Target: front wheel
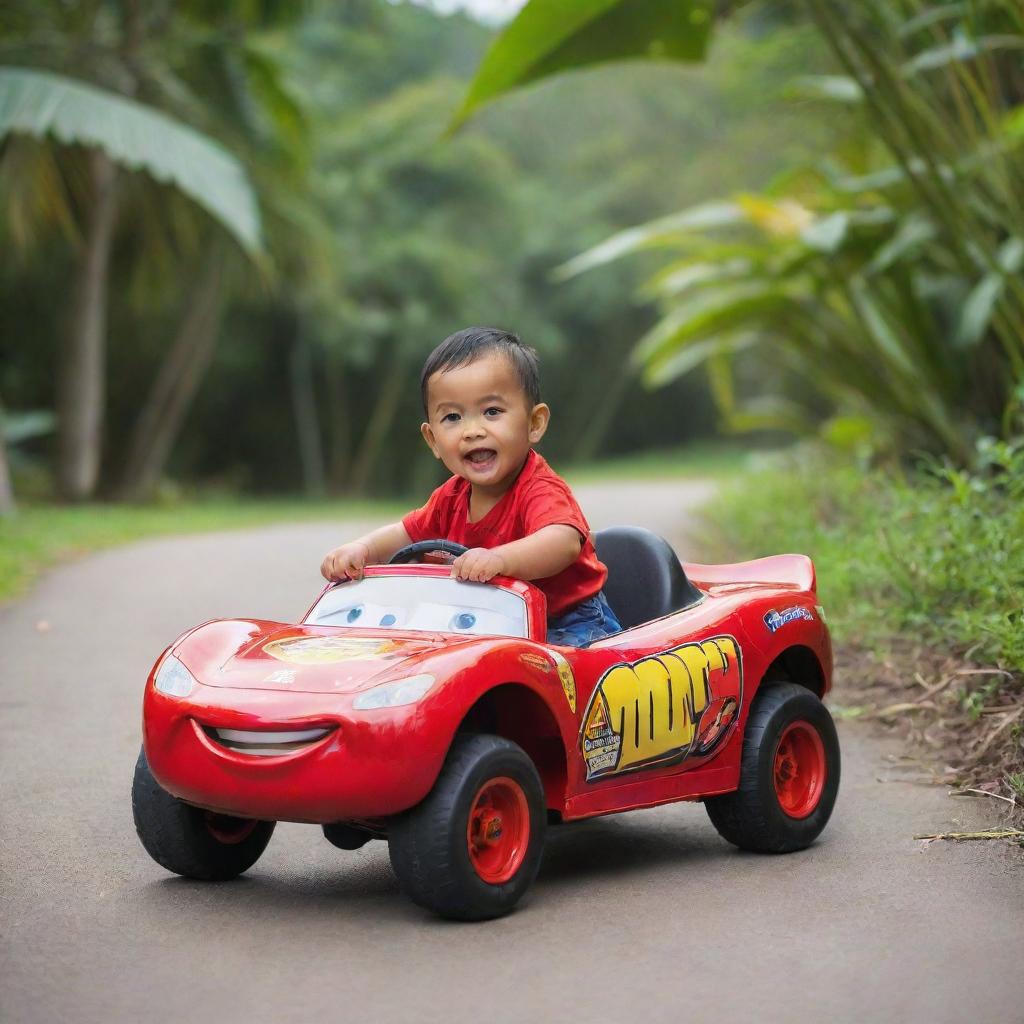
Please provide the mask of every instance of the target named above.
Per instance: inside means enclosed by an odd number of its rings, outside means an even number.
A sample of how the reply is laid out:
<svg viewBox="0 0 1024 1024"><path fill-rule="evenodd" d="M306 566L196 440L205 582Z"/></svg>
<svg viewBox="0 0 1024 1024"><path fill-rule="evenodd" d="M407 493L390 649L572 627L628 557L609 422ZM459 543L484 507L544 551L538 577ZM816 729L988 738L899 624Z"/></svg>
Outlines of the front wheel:
<svg viewBox="0 0 1024 1024"><path fill-rule="evenodd" d="M542 784L532 761L518 745L495 735L459 735L453 744L435 786L422 803L391 821L388 834L390 859L401 886L415 903L452 920L481 920L499 916L512 910L536 876L543 852L546 810Z"/></svg>
<svg viewBox="0 0 1024 1024"><path fill-rule="evenodd" d="M764 687L754 700L744 735L739 788L731 793L704 800L711 821L724 839L743 849L759 852L786 853L808 847L825 827L833 807L840 779L840 753L835 727L830 714L816 695L795 683L786 683Z"/></svg>
<svg viewBox="0 0 1024 1024"><path fill-rule="evenodd" d="M143 749L137 762L132 789L132 804L136 831L145 849L155 861L168 870L183 876L203 880L226 880L236 877L252 866L265 850L277 822L240 818L202 810L177 799L160 787L152 774Z"/></svg>

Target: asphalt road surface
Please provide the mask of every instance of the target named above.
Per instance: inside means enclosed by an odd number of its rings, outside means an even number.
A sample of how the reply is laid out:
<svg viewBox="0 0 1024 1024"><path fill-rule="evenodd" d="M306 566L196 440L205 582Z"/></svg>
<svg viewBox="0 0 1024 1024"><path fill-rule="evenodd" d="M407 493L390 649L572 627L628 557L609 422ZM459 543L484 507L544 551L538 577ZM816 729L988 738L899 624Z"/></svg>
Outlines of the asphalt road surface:
<svg viewBox="0 0 1024 1024"><path fill-rule="evenodd" d="M515 914L498 921L471 926L435 920L401 897L382 842L349 854L333 848L314 826L281 825L258 865L236 882L207 885L170 876L147 857L133 831L129 792L140 736L140 695L151 662L178 632L208 617L247 615L293 620L316 594L321 554L365 524L284 527L144 542L79 561L47 575L24 600L0 611L0 1022L216 1021L519 1022L867 1022L1024 1022L1024 868L1018 853L996 843L922 845L910 838L917 832L986 822L978 801L950 800L944 790L878 781L893 775L887 749L858 728L842 726L843 783L831 823L812 849L780 858L741 854L718 838L700 805L681 804L552 829L539 879ZM578 489L594 526L633 521L666 533L688 554L684 515L707 492L695 484L633 485Z"/></svg>

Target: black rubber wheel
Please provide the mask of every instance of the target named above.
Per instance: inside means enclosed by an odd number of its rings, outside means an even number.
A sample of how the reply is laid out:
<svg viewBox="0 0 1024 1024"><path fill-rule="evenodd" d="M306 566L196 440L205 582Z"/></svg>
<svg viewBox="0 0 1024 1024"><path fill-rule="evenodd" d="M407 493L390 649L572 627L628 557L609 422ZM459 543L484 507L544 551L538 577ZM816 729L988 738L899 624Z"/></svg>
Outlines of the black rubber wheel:
<svg viewBox="0 0 1024 1024"><path fill-rule="evenodd" d="M806 848L817 838L829 820L840 782L840 752L835 727L829 712L814 693L794 683L769 684L756 695L744 733L739 789L731 793L704 800L711 821L722 837L744 850L769 853L784 853Z"/></svg>
<svg viewBox="0 0 1024 1024"><path fill-rule="evenodd" d="M519 746L503 738L483 733L457 736L432 791L419 805L390 821L388 854L401 886L414 902L446 918L467 921L491 919L512 911L535 878L542 858L547 816L542 784L532 761Z"/></svg>
<svg viewBox="0 0 1024 1024"><path fill-rule="evenodd" d="M135 827L142 844L153 859L169 871L191 878L205 880L226 880L236 877L253 865L265 850L277 822L245 819L205 811L178 800L159 786L152 774L143 749L137 762L132 789L132 802Z"/></svg>

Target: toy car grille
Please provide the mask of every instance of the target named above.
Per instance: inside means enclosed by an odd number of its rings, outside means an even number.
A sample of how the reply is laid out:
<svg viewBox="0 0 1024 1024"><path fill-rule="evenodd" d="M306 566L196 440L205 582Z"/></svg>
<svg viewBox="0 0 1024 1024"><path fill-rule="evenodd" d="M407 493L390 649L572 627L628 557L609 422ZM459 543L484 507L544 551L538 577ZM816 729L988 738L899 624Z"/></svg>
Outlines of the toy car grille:
<svg viewBox="0 0 1024 1024"><path fill-rule="evenodd" d="M328 734L330 728L314 728L302 730L278 731L253 731L216 728L207 728L206 733L223 746L237 752L257 756L278 756L302 749Z"/></svg>

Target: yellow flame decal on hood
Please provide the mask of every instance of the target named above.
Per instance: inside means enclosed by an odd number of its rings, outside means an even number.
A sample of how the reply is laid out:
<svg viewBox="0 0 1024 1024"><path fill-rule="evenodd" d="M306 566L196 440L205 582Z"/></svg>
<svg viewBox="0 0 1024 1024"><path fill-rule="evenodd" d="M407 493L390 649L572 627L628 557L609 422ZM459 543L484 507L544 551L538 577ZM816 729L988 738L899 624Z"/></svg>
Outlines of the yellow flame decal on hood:
<svg viewBox="0 0 1024 1024"><path fill-rule="evenodd" d="M262 647L265 653L281 661L296 664L326 664L352 660L368 660L388 654L396 649L398 645L392 641L366 638L314 637L298 637L289 639L273 641Z"/></svg>

